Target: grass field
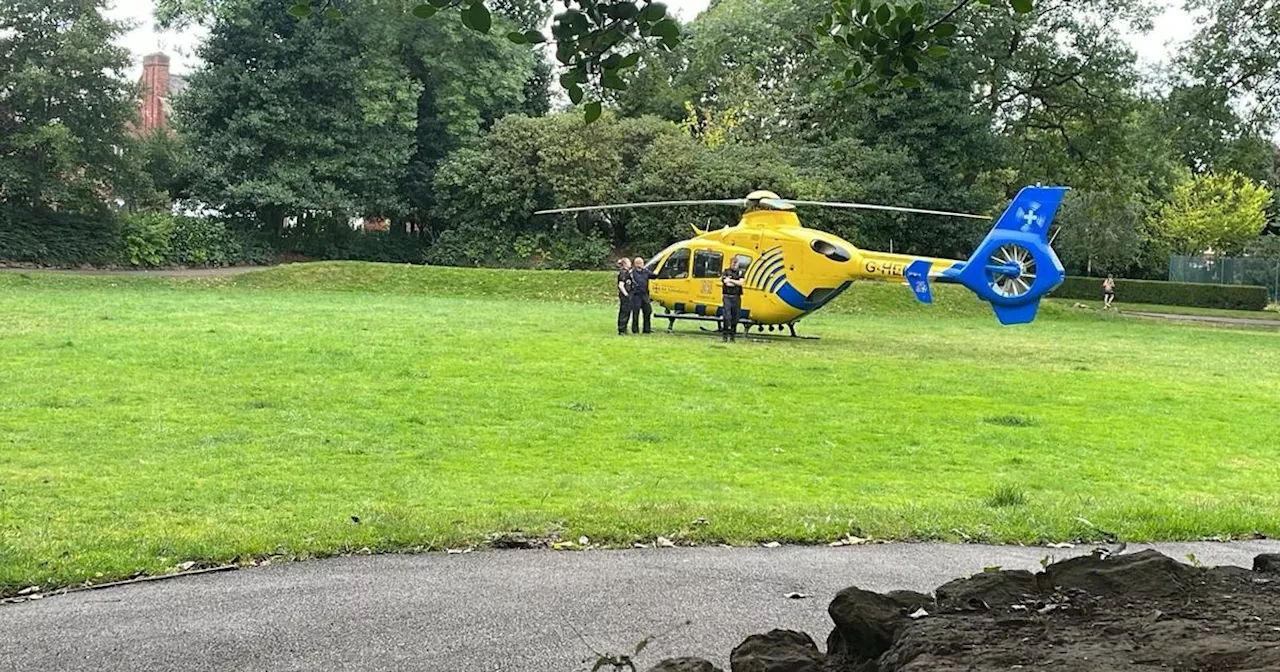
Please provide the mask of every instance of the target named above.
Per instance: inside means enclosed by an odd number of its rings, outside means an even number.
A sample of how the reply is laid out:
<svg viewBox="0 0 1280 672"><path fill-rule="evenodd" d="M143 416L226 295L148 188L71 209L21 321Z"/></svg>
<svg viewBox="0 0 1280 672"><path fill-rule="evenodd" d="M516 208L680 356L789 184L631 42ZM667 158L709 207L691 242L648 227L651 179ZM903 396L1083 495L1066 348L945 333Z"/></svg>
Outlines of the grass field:
<svg viewBox="0 0 1280 672"><path fill-rule="evenodd" d="M319 264L282 268L229 278L180 280L0 274L0 595L37 582L52 586L168 571L183 561L222 562L272 555L305 557L352 551L434 549L480 543L491 533L514 530L615 544L644 540L822 542L850 533L880 539L970 539L1029 542L1098 537L1097 527L1133 540L1280 534L1280 438L1273 408L1280 393L1280 333L1148 322L1050 304L1032 326L1000 328L985 306L944 286L934 307L917 306L903 286L863 285L802 324L821 341L720 343L683 324L684 333L620 338L614 334L608 274L461 270L360 264Z"/></svg>

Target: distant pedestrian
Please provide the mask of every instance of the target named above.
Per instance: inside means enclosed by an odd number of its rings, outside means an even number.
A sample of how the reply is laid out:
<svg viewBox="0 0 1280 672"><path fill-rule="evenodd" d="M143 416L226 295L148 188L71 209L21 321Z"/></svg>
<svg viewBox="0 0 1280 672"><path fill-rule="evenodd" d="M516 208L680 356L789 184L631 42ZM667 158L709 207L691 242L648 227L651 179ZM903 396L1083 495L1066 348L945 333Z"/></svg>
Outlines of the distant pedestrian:
<svg viewBox="0 0 1280 672"><path fill-rule="evenodd" d="M736 341L736 332L741 306L742 288L744 284L742 270L735 264L725 268L721 275L723 305L722 326L722 340L727 342Z"/></svg>
<svg viewBox="0 0 1280 672"><path fill-rule="evenodd" d="M1112 274L1108 274L1102 285L1104 297L1104 310L1112 308L1112 306L1115 296L1115 282Z"/></svg>
<svg viewBox="0 0 1280 672"><path fill-rule="evenodd" d="M652 272L646 268L642 257L636 257L632 266L631 275L633 282L631 309L631 333L638 333L641 316L643 314L643 333L647 334L651 333L651 318L652 312L649 286L649 282L652 277Z"/></svg>
<svg viewBox="0 0 1280 672"><path fill-rule="evenodd" d="M630 320L632 312L632 297L633 281L631 273L631 261L625 257L618 260L619 270L617 277L617 286L619 303L617 325L618 335L625 335L627 324Z"/></svg>

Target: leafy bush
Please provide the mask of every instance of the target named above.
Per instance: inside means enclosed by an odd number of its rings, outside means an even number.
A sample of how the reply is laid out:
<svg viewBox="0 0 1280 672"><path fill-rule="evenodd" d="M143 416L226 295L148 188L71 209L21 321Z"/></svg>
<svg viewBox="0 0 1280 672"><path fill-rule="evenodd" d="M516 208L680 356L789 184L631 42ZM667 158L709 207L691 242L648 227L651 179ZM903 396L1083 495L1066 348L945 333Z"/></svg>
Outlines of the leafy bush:
<svg viewBox="0 0 1280 672"><path fill-rule="evenodd" d="M555 225L550 231L521 234L510 239L493 230L468 225L445 231L426 253L425 258L428 263L455 266L476 266L570 270L597 269L607 264L610 251L609 242L596 231L581 231L567 225Z"/></svg>
<svg viewBox="0 0 1280 672"><path fill-rule="evenodd" d="M93 213L57 212L41 208L29 209L0 206L0 260L55 265L74 265L108 263L115 257L119 241L119 224L113 213L105 210Z"/></svg>
<svg viewBox="0 0 1280 672"><path fill-rule="evenodd" d="M1268 302L1267 288L1258 286L1225 285L1144 280L1116 279L1116 299L1121 302L1244 310L1264 310ZM1055 298L1076 299L1100 299L1102 295L1101 278L1069 277L1050 295Z"/></svg>
<svg viewBox="0 0 1280 672"><path fill-rule="evenodd" d="M274 256L269 244L260 237L240 230L234 223L222 219L180 216L165 212L128 213L121 218L121 233L120 248L116 256L117 263L138 267L185 266L222 266L238 264L260 264L270 262Z"/></svg>
<svg viewBox="0 0 1280 672"><path fill-rule="evenodd" d="M155 268L166 265L169 260L174 231L174 217L166 213L132 213L121 217L119 261L130 266Z"/></svg>
<svg viewBox="0 0 1280 672"><path fill-rule="evenodd" d="M247 234L238 233L229 223L218 219L178 216L174 218L174 229L169 263L190 266L223 266L244 263L260 263L270 260L269 247L255 243L255 238Z"/></svg>

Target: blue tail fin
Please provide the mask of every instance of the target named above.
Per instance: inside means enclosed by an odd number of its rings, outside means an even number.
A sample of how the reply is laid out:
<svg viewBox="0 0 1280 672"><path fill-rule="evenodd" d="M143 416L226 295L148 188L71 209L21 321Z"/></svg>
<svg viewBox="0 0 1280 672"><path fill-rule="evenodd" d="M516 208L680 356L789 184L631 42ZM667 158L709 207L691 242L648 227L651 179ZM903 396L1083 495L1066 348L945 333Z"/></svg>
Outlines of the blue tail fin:
<svg viewBox="0 0 1280 672"><path fill-rule="evenodd" d="M925 304L932 304L931 290L929 282L929 274L932 264L928 260L920 259L907 266L904 273L907 282L919 301Z"/></svg>
<svg viewBox="0 0 1280 672"><path fill-rule="evenodd" d="M1065 277L1063 266L1047 242L1048 231L1068 187L1023 187L967 262L957 271L945 275L967 287L992 306L998 320L1004 325L1032 322L1038 310L1040 299L1059 285Z"/></svg>

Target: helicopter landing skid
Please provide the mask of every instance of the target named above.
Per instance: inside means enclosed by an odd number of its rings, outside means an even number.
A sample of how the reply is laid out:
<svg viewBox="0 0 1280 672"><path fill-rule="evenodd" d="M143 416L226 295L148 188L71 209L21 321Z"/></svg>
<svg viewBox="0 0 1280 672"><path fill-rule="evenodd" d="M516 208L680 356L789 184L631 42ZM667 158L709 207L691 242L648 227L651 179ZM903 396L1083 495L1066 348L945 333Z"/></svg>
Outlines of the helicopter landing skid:
<svg viewBox="0 0 1280 672"><path fill-rule="evenodd" d="M747 338L753 338L769 340L797 339L802 340L819 340L819 336L807 336L796 334L795 323L785 324L789 331L789 335L781 334L763 333L766 326L773 332L774 325L764 325L747 321L741 323L743 330L742 335ZM669 323L667 333L674 333L675 320L686 320L704 322L713 322L716 326L712 328L699 325L700 332L717 334L721 333L721 321L718 317L666 313L661 315L654 315L655 319L666 319ZM780 332L783 325L776 325L776 327ZM756 331L752 333L753 326Z"/></svg>
<svg viewBox="0 0 1280 672"><path fill-rule="evenodd" d="M754 332L749 332L738 334L744 338L755 340L780 341L801 340L820 340L819 336L793 334L775 333L762 333L758 331ZM700 327L701 332L708 334L719 334L721 330Z"/></svg>

